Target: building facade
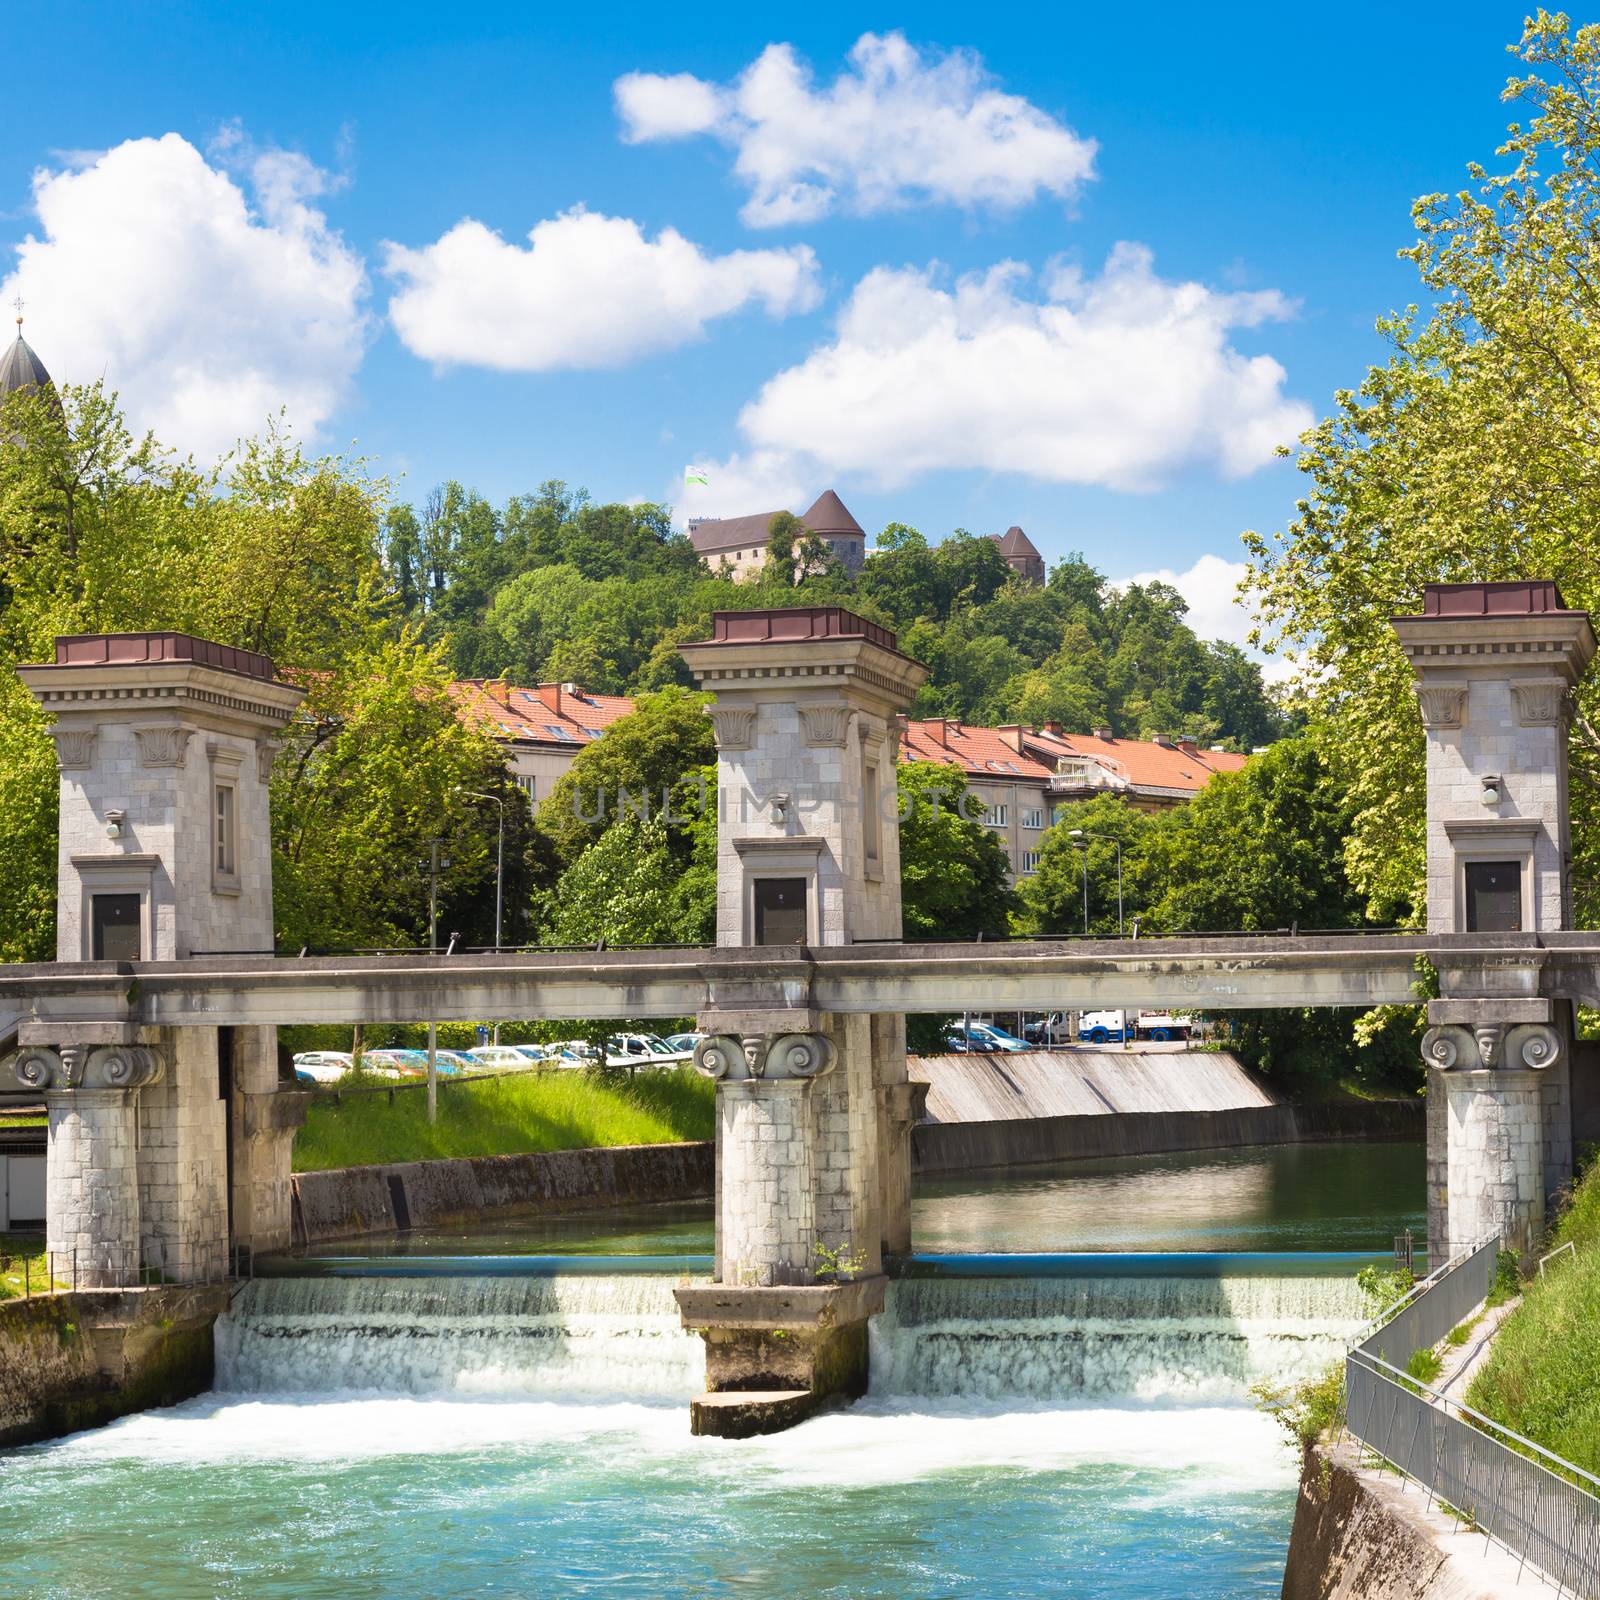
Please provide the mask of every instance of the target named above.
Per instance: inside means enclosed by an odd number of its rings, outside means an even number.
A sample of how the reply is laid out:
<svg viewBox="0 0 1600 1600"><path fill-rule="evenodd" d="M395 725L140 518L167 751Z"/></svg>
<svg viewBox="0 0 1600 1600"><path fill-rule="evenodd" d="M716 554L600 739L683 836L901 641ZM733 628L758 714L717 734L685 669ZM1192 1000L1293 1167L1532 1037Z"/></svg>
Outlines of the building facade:
<svg viewBox="0 0 1600 1600"><path fill-rule="evenodd" d="M731 518L691 520L687 527L691 543L713 572L725 571L738 582L754 577L766 566L772 519L781 514L781 509ZM825 490L799 518L827 547L849 573L859 572L865 559L865 532L832 489Z"/></svg>
<svg viewBox="0 0 1600 1600"><path fill-rule="evenodd" d="M1013 524L1004 534L990 535L1012 571L1029 583L1043 585L1046 580L1045 564L1039 551L1019 526Z"/></svg>
<svg viewBox="0 0 1600 1600"><path fill-rule="evenodd" d="M1239 770L1248 758L1219 748L1202 749L1195 741L1160 737L1153 741L1118 739L1106 728L1089 735L1067 734L1055 723L1038 730L1015 724L994 728L973 727L950 718L901 720L898 760L949 763L963 772L987 822L1000 838L1015 879L1030 876L1037 868L1042 839L1060 805L1110 793L1143 812L1167 809L1192 799L1217 773ZM634 708L631 697L589 693L573 683L545 683L522 689L496 680L461 680L450 686L463 720L502 741L513 777L537 807L580 752Z"/></svg>

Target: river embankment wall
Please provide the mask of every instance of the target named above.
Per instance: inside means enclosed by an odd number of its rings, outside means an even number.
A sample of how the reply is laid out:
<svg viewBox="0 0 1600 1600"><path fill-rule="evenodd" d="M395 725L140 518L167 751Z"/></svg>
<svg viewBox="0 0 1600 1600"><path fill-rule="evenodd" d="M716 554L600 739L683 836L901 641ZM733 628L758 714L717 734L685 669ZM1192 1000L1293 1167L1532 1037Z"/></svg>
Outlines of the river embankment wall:
<svg viewBox="0 0 1600 1600"><path fill-rule="evenodd" d="M1462 1536L1462 1524L1437 1507L1423 1491L1394 1474L1362 1468L1348 1440L1344 1445L1320 1444L1306 1450L1281 1595L1282 1600L1509 1600L1556 1593L1553 1585L1498 1546L1490 1546L1482 1536Z"/></svg>
<svg viewBox="0 0 1600 1600"><path fill-rule="evenodd" d="M386 1164L296 1174L292 1179L293 1239L298 1246L360 1234L394 1232L480 1220L488 1213L510 1217L606 1206L708 1198L714 1187L714 1145L709 1142L684 1142Z"/></svg>
<svg viewBox="0 0 1600 1600"><path fill-rule="evenodd" d="M121 1290L65 1292L0 1302L0 1449L58 1436L153 1407L173 1404L206 1391L213 1384L213 1323L228 1306L229 1291L226 1286L159 1286Z"/></svg>
<svg viewBox="0 0 1600 1600"><path fill-rule="evenodd" d="M1145 1048L912 1057L907 1067L914 1082L926 1085L926 1116L912 1131L915 1170L929 1173L1102 1157L1135 1156L1260 1145L1337 1140L1421 1140L1425 1128L1421 1100L1297 1104L1277 1101L1230 1053L1155 1046Z"/></svg>

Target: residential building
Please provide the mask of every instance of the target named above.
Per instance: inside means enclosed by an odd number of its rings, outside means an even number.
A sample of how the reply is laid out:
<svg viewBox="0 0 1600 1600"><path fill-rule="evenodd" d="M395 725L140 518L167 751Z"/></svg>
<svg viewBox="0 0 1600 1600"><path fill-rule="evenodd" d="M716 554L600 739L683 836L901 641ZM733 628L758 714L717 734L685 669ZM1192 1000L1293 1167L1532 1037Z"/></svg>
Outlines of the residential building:
<svg viewBox="0 0 1600 1600"><path fill-rule="evenodd" d="M510 772L535 806L547 797L556 780L569 769L579 750L600 737L615 722L633 710L633 701L627 697L588 693L573 683L542 683L529 688L513 687L499 680L460 680L449 685L463 722L485 730L506 744Z"/></svg>
<svg viewBox="0 0 1600 1600"><path fill-rule="evenodd" d="M1020 527L1013 524L1004 534L987 536L999 546L1000 552L1011 569L1030 583L1042 585L1046 582L1045 564L1040 553Z"/></svg>
<svg viewBox="0 0 1600 1600"><path fill-rule="evenodd" d="M736 581L756 576L766 564L772 519L781 512L774 510L731 518L690 520L687 528L691 543L713 571L728 570ZM813 534L823 539L834 556L850 573L858 572L864 562L865 532L832 489L827 489L799 518Z"/></svg>
<svg viewBox="0 0 1600 1600"><path fill-rule="evenodd" d="M1167 809L1192 799L1217 773L1238 770L1248 758L1217 748L1203 749L1194 741L1159 736L1153 741L1119 739L1104 727L1089 735L1065 734L1058 723L1034 730L1017 724L993 728L968 726L952 718L903 720L899 756L901 762L928 761L954 765L963 772L989 826L999 835L1015 877L1027 877L1036 869L1042 839L1060 805L1109 793L1146 812ZM496 680L463 680L450 685L464 721L485 729L505 743L512 774L535 806L548 796L556 780L569 769L578 752L634 708L630 697L589 693L573 683L547 683L521 689Z"/></svg>

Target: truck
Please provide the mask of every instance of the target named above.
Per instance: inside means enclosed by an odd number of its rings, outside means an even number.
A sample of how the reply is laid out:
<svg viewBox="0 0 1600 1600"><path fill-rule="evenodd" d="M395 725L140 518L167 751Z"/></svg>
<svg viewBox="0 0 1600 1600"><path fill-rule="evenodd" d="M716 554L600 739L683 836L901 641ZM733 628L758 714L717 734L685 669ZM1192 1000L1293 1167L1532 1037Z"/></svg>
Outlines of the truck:
<svg viewBox="0 0 1600 1600"><path fill-rule="evenodd" d="M1127 1042L1131 1040L1168 1041L1188 1039L1192 1028L1191 1019L1166 1012L1131 1011L1124 1009L1084 1012L1079 1020L1077 1037L1079 1041L1097 1044Z"/></svg>

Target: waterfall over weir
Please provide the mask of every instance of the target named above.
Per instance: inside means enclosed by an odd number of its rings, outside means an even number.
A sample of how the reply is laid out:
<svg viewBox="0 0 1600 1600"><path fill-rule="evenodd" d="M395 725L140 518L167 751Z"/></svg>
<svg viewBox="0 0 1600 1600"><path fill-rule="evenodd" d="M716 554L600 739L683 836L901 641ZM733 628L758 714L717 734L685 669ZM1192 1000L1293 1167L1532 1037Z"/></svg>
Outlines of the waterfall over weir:
<svg viewBox="0 0 1600 1600"><path fill-rule="evenodd" d="M872 1327L872 1387L877 1396L1034 1400L1239 1398L1253 1381L1298 1379L1327 1365L1361 1326L1362 1306L1350 1276L1101 1276L906 1278L890 1285L887 1311ZM672 1275L597 1276L577 1273L545 1276L320 1277L263 1279L248 1285L216 1328L218 1388L294 1395L351 1392L684 1400L700 1387L704 1365L700 1339L680 1329Z"/></svg>

